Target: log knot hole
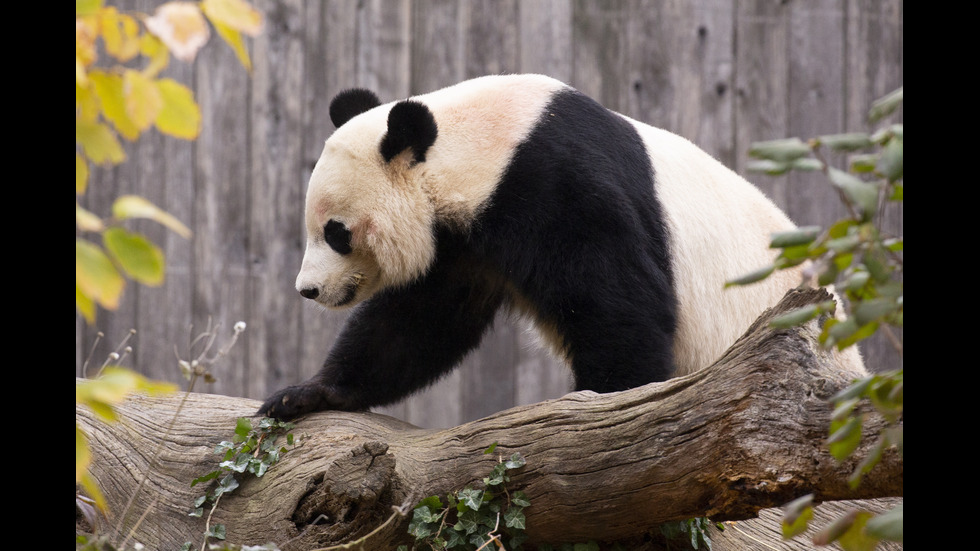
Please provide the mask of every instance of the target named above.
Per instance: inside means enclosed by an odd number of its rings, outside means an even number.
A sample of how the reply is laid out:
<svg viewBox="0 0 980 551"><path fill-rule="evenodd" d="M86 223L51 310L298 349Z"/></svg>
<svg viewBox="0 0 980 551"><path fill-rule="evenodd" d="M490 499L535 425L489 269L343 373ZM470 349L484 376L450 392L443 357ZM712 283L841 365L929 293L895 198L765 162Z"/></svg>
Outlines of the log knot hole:
<svg viewBox="0 0 980 551"><path fill-rule="evenodd" d="M375 526L379 525L391 514L392 496L392 484L395 473L395 460L393 455L388 453L388 445L378 441L368 441L356 445L337 458L326 470L310 480L307 492L299 499L292 520L300 534L305 532L304 542L325 545L358 538Z"/></svg>

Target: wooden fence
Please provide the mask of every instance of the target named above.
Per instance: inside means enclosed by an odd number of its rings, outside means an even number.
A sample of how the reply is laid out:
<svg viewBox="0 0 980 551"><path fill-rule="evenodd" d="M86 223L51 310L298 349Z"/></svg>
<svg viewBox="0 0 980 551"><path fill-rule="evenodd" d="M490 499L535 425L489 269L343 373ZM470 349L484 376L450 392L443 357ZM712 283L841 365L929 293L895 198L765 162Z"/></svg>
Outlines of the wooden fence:
<svg viewBox="0 0 980 551"><path fill-rule="evenodd" d="M562 79L617 111L687 137L759 185L800 224L827 224L843 212L836 196L821 180L798 176L772 178L746 173L747 149L752 141L868 129L865 118L870 102L903 84L903 0L279 0L254 2L266 14L263 34L249 43L254 70L246 72L216 36L191 66L174 61L168 75L192 86L204 116L202 135L193 143L150 134L127 147L128 161L118 167L96 169L84 206L104 215L112 198L128 192L145 196L189 225L195 233L189 241L148 223L136 227L165 249L168 268L167 282L160 288L129 286L118 311L101 313L91 328L76 314L76 371L79 375L99 330L106 335L93 354L95 365L133 328L133 353L123 362L153 377L180 382L175 357L189 358L190 340L210 324L219 325L219 346L237 321L247 322L246 334L213 369L218 381L195 390L260 399L279 387L304 380L317 371L346 316L312 307L293 289L304 246L303 202L308 176L332 127L326 111L333 94L350 86L370 87L386 102L489 73L540 72ZM458 370L427 391L383 411L425 427L448 427L514 405L560 396L570 388L570 373L538 348L521 323L502 318L477 352ZM863 349L873 370L901 365L901 358L878 340ZM130 7L148 13L157 3L145 1ZM901 217L888 222L900 233Z"/></svg>

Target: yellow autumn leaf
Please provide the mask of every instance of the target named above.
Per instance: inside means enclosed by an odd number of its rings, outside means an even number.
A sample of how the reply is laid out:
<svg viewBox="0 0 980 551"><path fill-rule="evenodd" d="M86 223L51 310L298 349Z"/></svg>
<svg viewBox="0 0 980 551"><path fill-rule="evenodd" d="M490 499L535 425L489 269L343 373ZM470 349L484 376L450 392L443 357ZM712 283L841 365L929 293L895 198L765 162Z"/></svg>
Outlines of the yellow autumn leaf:
<svg viewBox="0 0 980 551"><path fill-rule="evenodd" d="M96 305L92 298L86 295L76 282L76 307L80 313L84 316L86 320L89 324L94 324L96 317Z"/></svg>
<svg viewBox="0 0 980 551"><path fill-rule="evenodd" d="M163 99L155 82L138 71L132 70L125 70L122 80L125 110L128 117L140 132L145 131L153 124L163 107Z"/></svg>
<svg viewBox="0 0 980 551"><path fill-rule="evenodd" d="M76 120L76 143L80 144L86 156L97 164L109 163L118 164L125 160L125 154L119 142L109 128L100 123Z"/></svg>
<svg viewBox="0 0 980 551"><path fill-rule="evenodd" d="M79 230L84 231L98 232L104 229L103 221L99 217L82 207L76 202L76 225Z"/></svg>
<svg viewBox="0 0 980 551"><path fill-rule="evenodd" d="M123 80L121 76L101 71L93 71L89 73L89 77L92 82L105 118L110 121L119 133L128 140L135 140L139 137L140 131L136 124L130 119L126 107L125 97L123 89Z"/></svg>
<svg viewBox="0 0 980 551"><path fill-rule="evenodd" d="M159 6L153 15L145 20L146 28L161 40L178 59L187 62L192 62L197 53L209 39L210 32L206 21L197 4L189 2L173 1Z"/></svg>
<svg viewBox="0 0 980 551"><path fill-rule="evenodd" d="M149 63L141 72L148 77L155 77L169 65L169 51L162 41L150 33L143 34L141 42L141 54L149 59Z"/></svg>
<svg viewBox="0 0 980 551"><path fill-rule="evenodd" d="M122 220L136 218L143 218L155 221L169 228L183 237L187 238L191 237L191 231L176 218L144 198L133 195L125 195L116 199L112 208L112 213L115 218Z"/></svg>
<svg viewBox="0 0 980 551"><path fill-rule="evenodd" d="M84 194L87 186L88 176L88 166L83 157L76 152L76 195Z"/></svg>
<svg viewBox="0 0 980 551"><path fill-rule="evenodd" d="M98 59L96 42L99 32L99 25L97 17L76 17L76 61L86 67L91 65Z"/></svg>
<svg viewBox="0 0 980 551"><path fill-rule="evenodd" d="M181 83L171 79L160 79L156 83L162 102L162 108L159 112L155 122L156 127L163 133L179 138L191 140L196 139L200 132L201 126L201 115L199 107L194 100L192 91Z"/></svg>
<svg viewBox="0 0 980 551"><path fill-rule="evenodd" d="M98 378L85 380L76 384L76 402L91 408L95 413L111 421L115 419L115 414L111 413L111 407L121 403L134 393L138 392L153 395L160 395L174 392L178 386L172 383L152 380L129 369L116 366L107 366Z"/></svg>
<svg viewBox="0 0 980 551"><path fill-rule="evenodd" d="M84 64L77 54L76 56L76 88L88 86L88 80Z"/></svg>
<svg viewBox="0 0 980 551"><path fill-rule="evenodd" d="M91 86L86 75L86 83L83 84L76 81L76 118L88 122L95 122L98 120L101 108L99 103L99 99L95 93L94 86Z"/></svg>
<svg viewBox="0 0 980 551"><path fill-rule="evenodd" d="M76 285L77 291L106 308L112 310L117 308L125 285L125 281L105 253L97 246L91 243L80 239L76 239Z"/></svg>
<svg viewBox="0 0 980 551"><path fill-rule="evenodd" d="M76 0L75 4L76 18L83 16L92 15L98 12L102 5L102 0Z"/></svg>
<svg viewBox="0 0 980 551"><path fill-rule="evenodd" d="M262 28L262 16L260 12L243 0L204 0L201 5L202 9L214 26L221 25L228 28L254 37L260 33Z"/></svg>
<svg viewBox="0 0 980 551"><path fill-rule="evenodd" d="M251 64L248 52L241 34L233 29L220 23L212 21L213 24L219 36L232 48L240 62L247 71L251 72Z"/></svg>
<svg viewBox="0 0 980 551"><path fill-rule="evenodd" d="M76 482L80 482L82 478L85 474L91 461L91 453L88 447L87 438L82 430L76 425Z"/></svg>
<svg viewBox="0 0 980 551"><path fill-rule="evenodd" d="M108 506L104 496L95 480L88 471L92 459L86 436L76 423L76 483L81 484L85 491L86 495L92 498L98 508L105 512Z"/></svg>
<svg viewBox="0 0 980 551"><path fill-rule="evenodd" d="M136 19L128 15L119 13L117 9L111 6L103 8L100 12L100 28L106 52L113 56L121 62L125 62L134 58L139 52L139 44L140 26Z"/></svg>
<svg viewBox="0 0 980 551"><path fill-rule="evenodd" d="M140 234L132 233L120 227L112 227L103 232L103 241L105 248L117 265L121 267L130 278L144 285L151 286L158 286L163 283L165 276L165 260L162 250Z"/></svg>

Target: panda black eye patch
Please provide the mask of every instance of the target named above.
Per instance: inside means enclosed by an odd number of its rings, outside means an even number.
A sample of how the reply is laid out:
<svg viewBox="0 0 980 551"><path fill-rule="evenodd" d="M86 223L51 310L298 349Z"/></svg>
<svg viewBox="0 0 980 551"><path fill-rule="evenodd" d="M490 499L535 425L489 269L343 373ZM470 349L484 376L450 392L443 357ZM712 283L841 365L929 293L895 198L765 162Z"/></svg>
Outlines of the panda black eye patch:
<svg viewBox="0 0 980 551"><path fill-rule="evenodd" d="M344 255L348 254L352 252L351 241L351 231L341 222L331 219L324 225L324 238L327 244L338 253Z"/></svg>

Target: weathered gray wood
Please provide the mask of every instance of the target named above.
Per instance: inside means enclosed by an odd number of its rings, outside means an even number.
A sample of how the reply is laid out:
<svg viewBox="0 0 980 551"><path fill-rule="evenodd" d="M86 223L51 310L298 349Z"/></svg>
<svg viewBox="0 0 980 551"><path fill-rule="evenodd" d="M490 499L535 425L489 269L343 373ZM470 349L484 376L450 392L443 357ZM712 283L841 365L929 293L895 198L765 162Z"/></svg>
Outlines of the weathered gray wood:
<svg viewBox="0 0 980 551"><path fill-rule="evenodd" d="M295 271L302 258L302 250L295 246L305 238L304 228L296 222L296 206L304 204L305 188L300 162L303 157L302 134L297 131L304 116L301 93L293 92L303 90L306 72L302 26L305 16L302 1L277 2L266 11L265 27L277 31L263 33L253 41L253 68L250 82L249 115L249 172L252 178L248 198L248 305L252 330L244 344L251 364L269 366L265 373L249 373L244 381L246 395L261 395L273 392L281 378L280 372L288 377L300 377L299 355L302 333L296 306Z"/></svg>
<svg viewBox="0 0 980 551"><path fill-rule="evenodd" d="M201 138L191 144L152 132L137 144L127 144L128 163L114 168L94 167L90 190L80 202L95 213L108 214L112 199L124 193L143 194L185 222L195 232L190 242L149 222L134 225L166 250L169 277L162 288L128 287L118 312L101 312L94 328L76 319L76 374L80 372L97 330L106 334L95 356L95 365L133 328L134 354L125 362L154 377L180 381L173 359L175 347L189 357L188 342L211 321L227 330L239 319L250 326L237 347L215 368L218 381L204 390L261 399L271 389L304 380L315 373L348 314L317 309L299 297L292 286L304 246L303 197L311 169L333 128L326 113L330 98L351 85L372 87L386 102L439 88L482 73L533 71L563 79L617 111L682 134L743 174L750 143L760 140L862 129L869 102L903 83L903 5L901 0L774 2L767 0L652 1L648 0L521 0L465 2L459 0L275 1L257 3L267 19L262 37L248 41L255 70L250 76L216 35L191 66L174 60L165 73L194 88L204 118ZM537 346L522 325L502 316L484 345L458 370L429 391L383 411L425 427L448 427L512 405L559 396L569 388L569 372ZM800 223L828 224L823 217L840 213L834 192L803 179L747 175ZM881 338L864 346L871 369L900 366L901 358ZM121 8L152 11L157 5L146 0L123 1ZM888 220L888 227L901 233L901 216Z"/></svg>
<svg viewBox="0 0 980 551"><path fill-rule="evenodd" d="M572 84L584 93L594 98L610 109L624 113L628 112L629 102L630 71L628 53L628 25L631 14L629 1L623 0L611 0L600 2L584 0L575 0L572 19L573 69Z"/></svg>
<svg viewBox="0 0 980 551"><path fill-rule="evenodd" d="M735 44L733 20L733 2L703 1L660 2L647 1L635 7L629 21L631 85L630 116L687 137L728 165L732 165L735 155L733 144L732 94Z"/></svg>
<svg viewBox="0 0 980 551"><path fill-rule="evenodd" d="M193 241L194 258L193 309L180 323L192 323L195 333L211 324L229 329L238 321L261 323L252 317L249 277L249 196L254 180L248 158L250 152L248 126L249 98L252 81L228 47L217 42L200 52L196 65L196 98L202 113L202 131L196 142L194 163L196 191L193 218L187 221L197 237ZM232 349L224 365L229 367L220 375L222 392L243 395L247 390L247 380L262 375L248 370L248 344Z"/></svg>
<svg viewBox="0 0 980 551"><path fill-rule="evenodd" d="M527 466L513 476L511 489L523 489L532 503L526 510L528 535L538 542L636 541L664 522L706 515L717 521L745 519L810 492L817 501L902 496L904 491L902 455L890 449L855 491L846 482L857 461L838 462L829 456L825 443L832 407L826 400L857 375L836 353L819 347L817 321L788 331L769 328L771 316L828 297L820 291L791 292L778 306L765 314L717 363L691 375L618 393L574 393L557 400L512 409L450 429L422 431L389 417L363 413L323 412L303 418L293 432L302 439L263 479L251 479L220 502L212 522L225 523L230 540L251 543L301 541L304 548L351 541L381 524L393 505L410 504L429 494L441 495L482 479L497 458L480 453L495 442L504 458L517 451L527 457ZM93 475L103 488L113 514L106 526L132 527L132 521L120 523L123 507L144 475L149 483L136 495L133 519L158 500L136 532L135 539L154 548L172 548L204 531L202 523L183 514L203 488L192 489L187 482L215 468L214 444L229 437L237 417L250 415L257 402L197 394L159 398L134 397L119 408L121 423L105 425L79 406L75 415L93 442ZM866 438L856 457L864 456L884 422L871 413L863 424ZM370 541L370 548L393 549L395 532ZM174 418L173 431L163 430ZM175 416L178 403L185 408Z"/></svg>

